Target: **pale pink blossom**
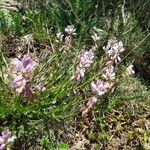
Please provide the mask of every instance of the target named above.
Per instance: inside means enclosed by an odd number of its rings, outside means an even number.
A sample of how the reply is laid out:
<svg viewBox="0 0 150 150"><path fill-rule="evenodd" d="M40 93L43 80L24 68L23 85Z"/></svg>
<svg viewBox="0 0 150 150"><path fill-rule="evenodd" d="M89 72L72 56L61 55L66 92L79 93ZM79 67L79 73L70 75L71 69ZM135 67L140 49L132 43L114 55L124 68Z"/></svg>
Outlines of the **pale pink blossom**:
<svg viewBox="0 0 150 150"><path fill-rule="evenodd" d="M94 52L91 50L84 52L82 50L79 56L79 65L77 66L76 73L76 80L78 81L82 80L80 79L83 78L85 74L86 68L91 67L89 66L93 63L94 57Z"/></svg>
<svg viewBox="0 0 150 150"><path fill-rule="evenodd" d="M102 78L106 80L114 80L115 78L115 71L113 66L111 65L112 66L108 66L104 68L104 73L102 74Z"/></svg>
<svg viewBox="0 0 150 150"><path fill-rule="evenodd" d="M70 35L76 35L75 30L76 32L76 29L74 25L69 25L65 28L65 32L69 34Z"/></svg>
<svg viewBox="0 0 150 150"><path fill-rule="evenodd" d="M104 95L107 91L107 87L104 81L99 79L100 80L95 81L95 83L93 82L91 83L91 87L92 91L96 93L100 96Z"/></svg>
<svg viewBox="0 0 150 150"><path fill-rule="evenodd" d="M133 69L134 67L131 63L131 65L127 67L125 74L128 76L135 74L135 71Z"/></svg>
<svg viewBox="0 0 150 150"><path fill-rule="evenodd" d="M10 148L14 142L17 137L13 135L12 134L9 130L5 130L7 131L3 131L1 134L0 139L0 150L9 149L10 149Z"/></svg>
<svg viewBox="0 0 150 150"><path fill-rule="evenodd" d="M28 55L22 55L24 56L20 59L17 58L11 63L16 67L17 71L16 75L17 75L14 79L11 86L12 86L12 87L16 93L21 94L19 93L23 94L24 97L28 100L34 100L35 98L35 96L29 86L29 84L28 84L31 79L32 72L34 71L36 64L36 62L32 60L32 58Z"/></svg>
<svg viewBox="0 0 150 150"><path fill-rule="evenodd" d="M80 59L79 66L82 67L86 67L84 68L89 67L90 67L90 66L93 62L94 57L94 53L92 49L90 49L90 50L85 52L81 52L79 58Z"/></svg>
<svg viewBox="0 0 150 150"><path fill-rule="evenodd" d="M9 143L13 143L15 141L16 137L17 136L12 136L8 138L7 142Z"/></svg>
<svg viewBox="0 0 150 150"><path fill-rule="evenodd" d="M28 100L34 100L36 98L29 86L28 84L28 80L20 75L21 76L17 76L14 80L12 84L12 88L16 91L15 92L19 94L22 93L24 97Z"/></svg>
<svg viewBox="0 0 150 150"><path fill-rule="evenodd" d="M27 83L27 80L20 75L16 77L12 83L12 87L15 91L17 93L21 93L25 87Z"/></svg>
<svg viewBox="0 0 150 150"><path fill-rule="evenodd" d="M96 80L96 81L91 83L91 88L94 93L99 97L107 93L112 88L115 83L115 76L116 76L115 72L115 68L116 66L121 60L120 54L124 51L123 43L122 42L117 40L114 38L110 39L109 38L107 45L103 47L104 51L105 51L106 57L105 61L106 61L104 65L105 65L102 71L102 74L101 79ZM92 108L94 103L98 100L93 101L95 102L91 101L91 99L88 99L88 102L85 108L82 112L82 115L84 115ZM134 70L132 70L132 67L134 66L130 66L127 69L128 74L134 74Z"/></svg>
<svg viewBox="0 0 150 150"><path fill-rule="evenodd" d="M80 76L83 77L84 77L85 73L85 69L86 68L82 67L83 68L77 67L77 71Z"/></svg>
<svg viewBox="0 0 150 150"><path fill-rule="evenodd" d="M77 71L76 80L79 81L80 81L82 77L83 78L85 74L85 68L83 68L77 67L76 73Z"/></svg>
<svg viewBox="0 0 150 150"><path fill-rule="evenodd" d="M4 144L0 144L0 150L4 150L6 145Z"/></svg>
<svg viewBox="0 0 150 150"><path fill-rule="evenodd" d="M39 91L45 91L46 89L46 88L43 83L40 83L34 87Z"/></svg>
<svg viewBox="0 0 150 150"><path fill-rule="evenodd" d="M1 135L0 137L0 144L4 143L4 137L3 139Z"/></svg>
<svg viewBox="0 0 150 150"><path fill-rule="evenodd" d="M106 46L103 47L104 51L105 51L106 55L108 58L109 59L113 60L116 64L121 61L120 54L125 50L123 46L123 43L122 42L117 40L118 39L113 38L111 39L109 39Z"/></svg>
<svg viewBox="0 0 150 150"><path fill-rule="evenodd" d="M32 72L35 68L36 64L35 61L33 61L31 57L28 55L24 55L23 58L19 59L17 57L14 61L14 65L15 64L18 71L22 73L27 73Z"/></svg>

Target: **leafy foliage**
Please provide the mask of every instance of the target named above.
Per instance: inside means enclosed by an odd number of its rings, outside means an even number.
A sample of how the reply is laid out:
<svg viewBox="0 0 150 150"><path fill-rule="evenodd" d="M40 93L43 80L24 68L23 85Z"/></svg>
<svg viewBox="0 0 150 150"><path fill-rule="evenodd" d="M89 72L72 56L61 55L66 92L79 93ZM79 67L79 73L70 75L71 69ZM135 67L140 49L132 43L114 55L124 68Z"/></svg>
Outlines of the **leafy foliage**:
<svg viewBox="0 0 150 150"><path fill-rule="evenodd" d="M145 113L144 106L149 106L149 92L148 85L141 80L137 74L133 77L125 77L124 73L129 64L135 63L137 58L142 58L149 53L149 12L148 5L149 1L145 0L132 1L112 0L85 0L66 0L62 1L56 0L52 1L31 1L27 4L25 0L21 10L19 7L18 12L11 12L0 11L0 35L8 37L13 35L19 37L21 44L15 43L14 44L18 50L23 48L24 44L26 49L23 53L30 53L38 64L31 81L29 85L32 89L36 97L35 101L28 101L21 95L15 93L11 86L13 70L10 67L11 58L7 56L6 51L3 45L7 44L3 38L0 53L0 132L6 128L13 130L18 138L14 144L14 148L23 149L24 146L27 149L54 149L67 150L71 146L77 146L80 142L73 141L71 145L65 138L73 140L68 129L72 130L75 123L76 130L84 134L80 136L92 141L96 142L95 149L105 148L97 143L104 142L111 143L112 139L117 137L117 133L125 134L129 126L129 140L130 146L135 145L131 142L135 140L134 133L138 138L138 142L142 144L144 148L149 146L147 142L150 136L148 131L145 131L144 127L133 129L134 125L131 125L130 118L132 118L132 104L135 104L134 110L137 114L141 115L136 106L140 103L142 113ZM102 73L105 57L102 46L106 46L107 40L116 37L123 42L126 51L121 55L122 59L117 65L115 69L117 75L115 86L105 95L99 98L96 105L86 118L80 116L82 109L86 104L88 97L95 95L91 92L90 83L98 79ZM95 59L80 82L75 81L76 69L79 63L79 55L81 50L86 51L94 48ZM68 25L75 25L76 29L76 34L70 35L64 30ZM93 41L92 36L94 30L93 27L100 29L97 33L99 37L99 41ZM45 84L46 90L42 91L37 91L35 86L41 82ZM23 38L29 34L33 36L32 40ZM59 32L63 36L61 40L57 37ZM130 107L128 111L124 112L128 103ZM89 142L85 140L81 140L84 144ZM90 120L90 114L95 116ZM109 122L113 128L108 127ZM120 115L115 114L118 110ZM20 57L17 51L16 56ZM92 120L95 124L90 123ZM68 124L72 124L71 128ZM115 129L115 133L111 131Z"/></svg>

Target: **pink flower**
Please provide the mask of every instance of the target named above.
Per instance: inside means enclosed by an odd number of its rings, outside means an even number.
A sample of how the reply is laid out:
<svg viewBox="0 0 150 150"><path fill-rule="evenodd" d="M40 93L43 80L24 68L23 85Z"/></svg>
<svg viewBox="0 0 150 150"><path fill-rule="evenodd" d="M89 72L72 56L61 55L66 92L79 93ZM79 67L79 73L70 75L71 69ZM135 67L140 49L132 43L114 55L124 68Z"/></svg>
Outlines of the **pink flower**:
<svg viewBox="0 0 150 150"><path fill-rule="evenodd" d="M96 81L96 83L92 82L91 84L91 88L93 92L95 92L100 96L106 93L107 91L107 86L104 81L99 79L99 80Z"/></svg>
<svg viewBox="0 0 150 150"><path fill-rule="evenodd" d="M77 70L82 78L83 76L84 78L85 72L85 68L77 68Z"/></svg>
<svg viewBox="0 0 150 150"><path fill-rule="evenodd" d="M17 76L14 80L12 84L12 88L16 91L15 92L19 94L22 93L24 97L28 100L34 100L36 97L33 93L29 86L28 85L28 80L27 80L21 76Z"/></svg>
<svg viewBox="0 0 150 150"><path fill-rule="evenodd" d="M106 80L114 80L115 78L115 73L114 68L111 64L111 66L106 66L104 69L104 73L102 74L102 78Z"/></svg>
<svg viewBox="0 0 150 150"><path fill-rule="evenodd" d="M36 64L32 59L30 56L26 55L24 55L23 58L19 59L15 59L12 63L15 65L17 70L20 75L17 75L14 80L12 84L12 88L14 89L16 93L21 94L19 93L23 94L24 97L28 100L33 100L35 99L35 95L33 94L31 89L30 88L28 84L29 80L31 80L31 74L35 68Z"/></svg>
<svg viewBox="0 0 150 150"><path fill-rule="evenodd" d="M15 64L18 71L24 73L28 73L32 72L35 68L36 64L29 55L24 55L22 59L21 57L21 60L17 59L19 58L15 59L14 64Z"/></svg>
<svg viewBox="0 0 150 150"><path fill-rule="evenodd" d="M93 63L94 55L94 54L92 50L91 50L84 52L82 51L79 56L79 67L78 65L76 71L77 77L76 75L76 80L78 81L82 80L80 79L83 78L85 74L86 68L91 67L89 66Z"/></svg>
<svg viewBox="0 0 150 150"><path fill-rule="evenodd" d="M14 89L16 93L21 93L25 87L27 83L27 80L20 75L21 76L17 76L14 80L12 84L12 88Z"/></svg>
<svg viewBox="0 0 150 150"><path fill-rule="evenodd" d="M90 51L82 52L81 51L79 58L80 60L79 67L86 67L84 68L89 67L91 67L89 66L93 63L94 55L94 54L92 50L88 50Z"/></svg>
<svg viewBox="0 0 150 150"><path fill-rule="evenodd" d="M4 139L1 135L0 138L0 144L4 143Z"/></svg>
<svg viewBox="0 0 150 150"><path fill-rule="evenodd" d="M103 47L104 50L106 54L106 58L105 67L103 69L103 73L101 77L103 78L96 80L96 81L91 83L91 87L92 91L96 93L99 96L101 96L108 92L113 86L115 82L115 68L113 67L116 67L117 63L121 61L120 54L124 51L123 44L122 42L117 40L114 38L110 39L109 38L107 45ZM88 103L87 103L86 107L82 113L82 115L87 113L88 112L90 108L92 108L94 103L96 103L97 99L95 99L91 98L93 99L88 99ZM132 66L131 66L127 68L128 74L132 74L135 72L132 70ZM85 66L84 65L86 61L84 59L80 62L84 62L79 64L81 64L81 66ZM90 61L89 60L87 64L89 64Z"/></svg>
<svg viewBox="0 0 150 150"><path fill-rule="evenodd" d="M76 35L75 30L76 32L76 29L74 25L69 25L65 28L65 32L71 35Z"/></svg>
<svg viewBox="0 0 150 150"><path fill-rule="evenodd" d="M131 64L131 65L127 67L125 75L126 74L128 76L135 74L135 71L133 69L134 66Z"/></svg>
<svg viewBox="0 0 150 150"><path fill-rule="evenodd" d="M6 145L4 144L0 144L0 150L4 150L4 149Z"/></svg>
<svg viewBox="0 0 150 150"><path fill-rule="evenodd" d="M85 68L81 68L77 67L77 71L76 80L78 81L82 80L80 79L83 78L85 74Z"/></svg>
<svg viewBox="0 0 150 150"><path fill-rule="evenodd" d="M10 147L13 143L17 137L13 135L12 137L12 133L8 130L4 131L3 131L0 137L0 150L2 150L10 148Z"/></svg>
<svg viewBox="0 0 150 150"><path fill-rule="evenodd" d="M7 141L7 142L12 143L15 141L16 137L17 136L12 136L8 138Z"/></svg>
<svg viewBox="0 0 150 150"><path fill-rule="evenodd" d="M109 39L107 45L103 47L103 48L105 52L107 57L115 62L116 64L121 61L120 54L125 50L123 46L123 43L122 42L117 40L118 39L113 38L111 39Z"/></svg>
<svg viewBox="0 0 150 150"><path fill-rule="evenodd" d="M40 83L34 87L39 91L44 91L46 89L43 83Z"/></svg>

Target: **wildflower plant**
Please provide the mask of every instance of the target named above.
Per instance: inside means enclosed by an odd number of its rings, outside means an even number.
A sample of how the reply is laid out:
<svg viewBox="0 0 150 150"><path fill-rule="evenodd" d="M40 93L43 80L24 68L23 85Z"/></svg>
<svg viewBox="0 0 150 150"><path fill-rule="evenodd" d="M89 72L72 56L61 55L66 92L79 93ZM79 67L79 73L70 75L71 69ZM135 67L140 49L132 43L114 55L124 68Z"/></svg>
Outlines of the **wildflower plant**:
<svg viewBox="0 0 150 150"><path fill-rule="evenodd" d="M86 105L85 109L82 112L82 116L86 115L86 114L92 107L97 101L98 98L96 97L100 97L105 94L112 89L112 88L115 83L116 75L115 70L116 72L117 65L121 60L120 54L124 51L123 43L114 38L110 39L109 38L107 45L103 47L103 48L105 52L105 58L102 72L103 72L100 79L96 80L94 83L94 80L91 84L91 88L92 92L93 92L98 96L92 97L90 97L87 104Z"/></svg>
<svg viewBox="0 0 150 150"><path fill-rule="evenodd" d="M10 63L13 65L14 65L17 73L16 72L16 76L12 83L12 87L15 91L17 93L21 93L25 96L27 100L34 100L35 98L35 96L29 86L28 83L32 78L32 75L35 68L36 64L29 55L25 55L20 59L17 58L13 60L14 61Z"/></svg>
<svg viewBox="0 0 150 150"><path fill-rule="evenodd" d="M134 78L130 76L136 73L132 64L127 67L125 64L132 62L135 52L140 52L144 49L148 49L147 31L143 32L145 24L142 22L138 23L139 18L137 19L135 14L126 15L124 10L129 11L127 8L120 11L121 1L118 6L114 11L115 6L114 2L109 3L104 1L104 7L98 1L88 0L90 1L81 0L71 1L67 0L62 2L57 0L54 2L49 2L45 5L41 5L34 9L25 9L25 19L21 19L21 16L16 12L11 14L12 18L12 22L8 25L3 16L3 12L0 12L1 25L0 33L6 36L17 34L21 40L22 44L18 45L10 40L2 42L0 41L0 124L1 122L0 130L2 131L6 126L15 131L16 136L13 136L9 131L0 133L0 148L4 149L12 147L13 143L16 144L18 149L35 149L34 145L38 144L37 149L41 149L40 145L46 148L63 140L67 139L65 133L69 129L69 134L72 128L68 127L68 124L73 124L73 129L77 130L82 128L82 134L86 133L86 137L90 138L97 137L91 141L98 141L98 145L103 138L106 145L107 141L111 142L111 138L115 137L118 132L118 126L110 139L102 136L97 127L95 131L92 124L93 119L90 120L90 112L96 116L95 121L99 124L97 120L101 120L103 113L107 109L113 110L114 106L125 100L136 99L146 99L148 94L146 86L141 86L141 82L137 82L138 78ZM14 51L14 47L23 51L19 57L17 52L13 55L8 55L4 52L10 49ZM74 128L74 124L81 127ZM8 48L3 47L3 42ZM84 124L84 119L86 122L86 127ZM100 131L102 125L100 121ZM140 88L142 89L135 88L135 86ZM56 149L56 144L53 149ZM91 133L94 131L98 133ZM36 59L38 56L38 62ZM102 107L104 104L106 107ZM81 116L82 120L79 119Z"/></svg>
<svg viewBox="0 0 150 150"><path fill-rule="evenodd" d="M17 138L14 134L13 136L12 133L8 130L6 130L2 132L0 138L0 150L4 150L7 149L7 150L11 149L12 146L14 142Z"/></svg>
<svg viewBox="0 0 150 150"><path fill-rule="evenodd" d="M85 52L83 51L80 52L79 59L79 66L78 64L76 71L77 69L76 74L77 74L76 77L77 82L78 81L82 80L80 79L83 78L85 74L86 68L89 68L92 63L93 63L94 57L94 53L92 49L90 49L90 50Z"/></svg>

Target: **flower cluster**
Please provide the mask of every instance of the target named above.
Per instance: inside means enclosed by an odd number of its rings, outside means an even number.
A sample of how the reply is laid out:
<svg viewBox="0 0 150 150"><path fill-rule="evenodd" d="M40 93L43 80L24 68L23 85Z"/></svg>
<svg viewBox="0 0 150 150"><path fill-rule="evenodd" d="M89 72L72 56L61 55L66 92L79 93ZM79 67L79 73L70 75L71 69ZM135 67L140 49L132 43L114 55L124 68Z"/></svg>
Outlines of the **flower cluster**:
<svg viewBox="0 0 150 150"><path fill-rule="evenodd" d="M115 78L115 69L113 65L106 65L104 69L103 70L102 78L105 80L114 80Z"/></svg>
<svg viewBox="0 0 150 150"><path fill-rule="evenodd" d="M93 62L94 56L94 52L92 50L91 48L91 50L83 52L82 50L79 56L79 65L77 66L76 75L77 73L76 80L78 81L82 80L80 79L84 77L86 68L90 67L90 66Z"/></svg>
<svg viewBox="0 0 150 150"><path fill-rule="evenodd" d="M28 74L32 73L35 68L36 64L29 55L24 55L23 58L19 59L17 57L14 61L14 65L16 66L18 72L20 72L24 74L24 75L28 75Z"/></svg>
<svg viewBox="0 0 150 150"><path fill-rule="evenodd" d="M7 148L7 150L10 150L11 147L17 137L13 135L12 134L9 130L5 130L7 131L3 131L1 134L0 139L0 150L3 150Z"/></svg>
<svg viewBox="0 0 150 150"><path fill-rule="evenodd" d="M71 46L72 40L72 36L77 34L75 33L76 29L74 25L69 25L65 28L65 32L68 34L65 38L65 44L67 49L69 49Z"/></svg>
<svg viewBox="0 0 150 150"><path fill-rule="evenodd" d="M92 92L93 92L98 96L93 96L93 97L88 99L88 103L86 104L86 108L82 111L82 115L85 115L92 107L96 102L97 97L101 96L108 92L113 86L114 85L116 76L115 71L117 64L117 63L121 61L120 54L120 53L124 51L123 44L121 41L117 41L116 39L110 39L105 47L103 47L104 50L106 54L106 58L102 72L101 79L96 80L96 81L91 83L91 88Z"/></svg>
<svg viewBox="0 0 150 150"><path fill-rule="evenodd" d="M111 89L111 88L113 85L114 84L110 82L106 82L101 79L97 80L94 84L94 82L91 83L91 87L92 91L96 93L98 96L102 96L103 95L110 89Z"/></svg>
<svg viewBox="0 0 150 150"><path fill-rule="evenodd" d="M112 61L116 64L120 62L121 61L120 54L125 50L123 46L123 43L122 42L117 40L118 39L113 38L111 39L109 39L107 45L103 47L104 50L106 54L107 59L109 59L109 61Z"/></svg>
<svg viewBox="0 0 150 150"><path fill-rule="evenodd" d="M15 91L17 93L21 93L28 99L33 100L35 97L30 88L28 84L28 83L31 79L32 74L36 66L36 62L32 60L32 58L28 55L24 55L21 59L17 59L19 58L14 59L12 63L15 67L17 72L16 77L15 77L13 82L12 83L12 87Z"/></svg>
<svg viewBox="0 0 150 150"><path fill-rule="evenodd" d="M12 83L12 87L15 91L17 93L23 93L21 92L25 89L26 83L27 85L28 80L25 78L20 74L21 75L16 76Z"/></svg>
<svg viewBox="0 0 150 150"><path fill-rule="evenodd" d="M121 60L120 56L121 52L123 52L124 51L123 44L121 41L117 41L116 39L110 39L105 47L103 47L104 50L106 54L106 60L104 65L103 72L101 77L102 78L98 80L94 83L93 81L91 84L92 91L96 93L100 96L104 94L110 89L111 89L114 83L115 79L115 69L117 62L120 62Z"/></svg>
<svg viewBox="0 0 150 150"><path fill-rule="evenodd" d="M132 64L126 68L125 76L130 76L136 73L135 72L134 69L133 71L134 66Z"/></svg>
<svg viewBox="0 0 150 150"><path fill-rule="evenodd" d="M74 25L69 25L65 28L65 32L70 35L76 35L75 30L76 32L76 27L75 29Z"/></svg>
<svg viewBox="0 0 150 150"><path fill-rule="evenodd" d="M74 25L68 25L65 29L65 33L61 32L58 32L56 35L58 40L56 40L56 42L60 42L58 41L62 42L64 38L64 44L66 44L62 47L66 47L64 48L69 49L71 47L72 43L72 38L75 34L76 36L76 29Z"/></svg>
<svg viewBox="0 0 150 150"><path fill-rule="evenodd" d="M35 88L39 91L45 91L46 89L46 88L43 83L40 83L36 85Z"/></svg>

